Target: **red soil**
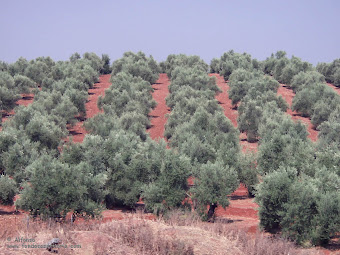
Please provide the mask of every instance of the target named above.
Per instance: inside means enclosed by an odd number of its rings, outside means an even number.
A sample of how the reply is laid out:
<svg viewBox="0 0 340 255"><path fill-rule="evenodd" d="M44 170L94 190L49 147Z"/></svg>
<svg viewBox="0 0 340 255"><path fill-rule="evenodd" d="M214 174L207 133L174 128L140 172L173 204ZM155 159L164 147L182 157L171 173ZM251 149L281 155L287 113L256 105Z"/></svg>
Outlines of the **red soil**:
<svg viewBox="0 0 340 255"><path fill-rule="evenodd" d="M34 94L30 93L32 94L21 94L21 96L22 98L17 101L16 104L18 105L22 105L27 106L33 102L34 100Z"/></svg>
<svg viewBox="0 0 340 255"><path fill-rule="evenodd" d="M259 206L255 203L254 203L253 199L248 197L248 192L244 185L240 184L239 188L235 192L230 195L228 195L230 202L229 206L224 209L223 207L219 206L216 210L216 216L220 219L224 219L240 228L244 229L248 232L252 233L256 233L259 229L259 220L257 210Z"/></svg>
<svg viewBox="0 0 340 255"><path fill-rule="evenodd" d="M328 86L335 90L335 91L339 96L340 94L340 87L336 87L336 86L330 83L326 83L327 85Z"/></svg>
<svg viewBox="0 0 340 255"><path fill-rule="evenodd" d="M225 116L230 119L230 120L236 128L237 126L237 121L238 115L237 110L233 109L232 106L232 101L229 97L228 93L229 87L227 83L225 81L223 77L218 74L214 73L215 74L209 74L209 76L213 76L217 78L216 79L217 86L223 91L217 95L216 94L216 98L220 105L223 107Z"/></svg>
<svg viewBox="0 0 340 255"><path fill-rule="evenodd" d="M149 133L151 138L155 140L157 140L162 138L166 139L164 137L165 124L167 120L166 114L169 113L170 109L171 108L167 107L165 99L169 93L168 87L170 83L168 78L166 74L162 73L159 78L156 82L156 83L152 85L154 91L152 95L154 99L157 103L157 105L155 109L153 109L149 115L151 118L151 126L152 127L147 130Z"/></svg>
<svg viewBox="0 0 340 255"><path fill-rule="evenodd" d="M89 96L86 105L85 104L86 110L86 116L87 118L91 118L102 111L100 111L97 105L98 97L101 96L105 95L105 90L111 86L110 79L111 74L106 74L108 75L101 75L99 78L99 83L94 84L93 88L88 90ZM84 138L87 133L84 127L83 126L83 121L78 121L74 126L69 128L69 133L70 131L71 136L66 138L65 141L68 141L71 137L73 138L73 142L82 142Z"/></svg>
<svg viewBox="0 0 340 255"><path fill-rule="evenodd" d="M216 216L219 218L225 219L229 222L236 225L236 226L245 230L250 233L256 233L259 229L259 220L257 212L258 205L252 201L254 199L248 197L248 192L246 188L242 183L239 187L235 192L228 196L230 200L229 206L225 209L219 205L216 211ZM233 108L232 102L229 98L228 92L229 88L223 77L218 74L210 74L210 76L215 76L217 84L220 88L223 91L215 97L223 108L225 116L230 119L234 126L237 127L237 119L238 115L237 110ZM243 152L247 151L247 150L256 152L257 150L258 143L251 143L247 142L246 138L246 134L241 133L240 137L240 141L242 148Z"/></svg>
<svg viewBox="0 0 340 255"><path fill-rule="evenodd" d="M282 84L281 83L277 93L280 95L285 99L288 104L290 108L287 110L287 114L291 115L293 120L299 120L305 124L306 125L309 136L308 136L311 140L315 142L317 139L318 133L319 132L315 130L313 125L312 124L310 119L306 117L302 117L300 114L295 111L292 111L291 108L293 99L295 95L293 91Z"/></svg>
<svg viewBox="0 0 340 255"><path fill-rule="evenodd" d="M24 222L28 214L27 212L20 210L21 211L16 211L16 209L14 205L4 205L0 204L0 240L7 237L16 235L24 223ZM20 195L16 195L14 199L12 200L16 201Z"/></svg>
<svg viewBox="0 0 340 255"><path fill-rule="evenodd" d="M209 74L209 76L213 76L216 77L216 82L218 86L222 91L222 92L217 95L216 94L216 98L224 110L224 113L226 117L230 119L234 126L237 127L237 121L238 115L237 110L233 108L232 101L229 97L228 93L229 87L227 83L225 81L223 77L218 74ZM243 152L247 151L247 150L256 152L258 144L256 143L249 143L246 139L246 134L241 132L240 137L240 143L242 147Z"/></svg>

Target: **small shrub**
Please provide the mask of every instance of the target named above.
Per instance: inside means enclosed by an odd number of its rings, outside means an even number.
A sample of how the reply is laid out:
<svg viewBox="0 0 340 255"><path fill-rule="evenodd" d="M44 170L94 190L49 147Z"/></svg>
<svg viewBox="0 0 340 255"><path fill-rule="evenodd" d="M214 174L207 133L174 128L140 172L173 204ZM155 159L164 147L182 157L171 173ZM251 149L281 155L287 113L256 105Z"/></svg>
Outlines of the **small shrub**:
<svg viewBox="0 0 340 255"><path fill-rule="evenodd" d="M7 205L11 205L13 202L14 196L15 196L17 191L16 182L12 179L5 175L0 174L0 203Z"/></svg>

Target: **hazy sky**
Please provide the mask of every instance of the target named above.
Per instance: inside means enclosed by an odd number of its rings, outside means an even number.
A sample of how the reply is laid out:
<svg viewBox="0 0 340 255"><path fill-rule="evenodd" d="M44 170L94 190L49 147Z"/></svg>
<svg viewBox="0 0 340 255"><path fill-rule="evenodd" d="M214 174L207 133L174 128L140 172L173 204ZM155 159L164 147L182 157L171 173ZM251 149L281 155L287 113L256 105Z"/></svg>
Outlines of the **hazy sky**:
<svg viewBox="0 0 340 255"><path fill-rule="evenodd" d="M285 50L289 55L294 55L314 64L318 62L329 62L340 57L340 0L235 0L229 1L215 0L131 0L119 1L99 0L95 1L77 0L40 1L30 0L20 1L0 0L0 60L12 62L21 56L30 59L40 56L50 56L56 60L65 60L74 52L83 53L87 51L99 54L106 53L113 59L117 59L126 51L143 51L154 56L158 60L163 60L171 53L197 54L208 62L215 57L219 57L226 51L233 49L237 52L246 52L261 60L278 50Z"/></svg>

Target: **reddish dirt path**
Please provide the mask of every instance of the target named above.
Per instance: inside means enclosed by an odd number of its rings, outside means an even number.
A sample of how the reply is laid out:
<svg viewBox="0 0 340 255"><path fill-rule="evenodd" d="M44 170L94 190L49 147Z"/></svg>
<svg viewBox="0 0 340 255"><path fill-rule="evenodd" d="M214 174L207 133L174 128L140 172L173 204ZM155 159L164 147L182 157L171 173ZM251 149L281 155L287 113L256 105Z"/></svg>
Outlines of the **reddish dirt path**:
<svg viewBox="0 0 340 255"><path fill-rule="evenodd" d="M98 97L101 96L105 95L105 90L109 88L111 85L110 81L111 74L106 74L108 75L101 75L99 78L99 83L94 84L93 88L88 91L89 96L87 102L85 106L86 110L86 118L91 118L93 117L100 112L102 112L98 109L97 105ZM82 142L84 138L87 133L84 127L83 126L84 121L80 121L75 124L75 126L69 128L70 136L65 139L65 141L68 141L71 136L73 138L73 142Z"/></svg>
<svg viewBox="0 0 340 255"><path fill-rule="evenodd" d="M328 86L335 90L335 91L339 96L340 94L340 87L336 87L336 86L330 83L326 83L327 85Z"/></svg>
<svg viewBox="0 0 340 255"><path fill-rule="evenodd" d="M226 219L229 223L233 224L239 228L244 230L250 233L256 233L259 229L259 219L257 211L259 207L253 200L253 199L248 197L248 192L244 185L240 184L239 188L235 192L228 196L230 201L229 206L225 209L219 205L216 211L216 215L218 219Z"/></svg>
<svg viewBox="0 0 340 255"><path fill-rule="evenodd" d="M157 105L155 109L153 109L149 115L151 118L151 128L150 128L146 131L149 132L150 136L153 140L157 140L162 138L166 139L164 137L165 124L167 120L166 115L166 114L170 112L170 108L168 107L167 107L165 99L169 93L168 87L170 83L170 82L167 75L168 74L162 73L159 78L156 82L156 83L152 85L154 91L152 95L154 99L157 103Z"/></svg>
<svg viewBox="0 0 340 255"><path fill-rule="evenodd" d="M306 125L309 136L308 136L311 140L315 142L317 139L318 133L319 132L315 130L309 118L305 117L303 117L298 113L296 111L292 111L291 108L293 99L295 95L293 91L284 85L282 84L281 83L277 93L283 97L286 101L288 104L290 108L287 110L287 114L291 115L293 120L299 120L303 122Z"/></svg>
<svg viewBox="0 0 340 255"><path fill-rule="evenodd" d="M229 222L236 225L238 227L244 229L249 232L254 233L258 230L259 220L257 213L258 204L254 203L252 199L248 197L248 192L244 185L240 184L239 188L233 193L229 196L230 200L230 205L225 209L220 206L216 210L216 216L221 219L225 219ZM237 119L238 115L237 110L232 108L232 102L229 98L228 92L229 88L223 77L218 74L210 74L210 76L215 76L218 87L223 91L217 95L216 98L224 110L225 116L230 119L234 126L237 127ZM250 151L257 151L257 143L249 143L246 139L245 134L240 134L240 143L242 147L243 152Z"/></svg>
<svg viewBox="0 0 340 255"><path fill-rule="evenodd" d="M17 101L16 104L17 105L22 105L27 106L33 102L34 100L34 94L21 94L21 96L22 98ZM2 123L3 123L9 119L9 117L13 116L15 113L13 109L12 111L6 114L2 117ZM0 126L0 131L2 130L2 126Z"/></svg>
<svg viewBox="0 0 340 255"><path fill-rule="evenodd" d="M216 82L218 86L222 91L222 92L217 95L216 98L224 110L224 113L226 117L230 119L234 126L237 127L237 121L238 115L237 110L232 108L232 102L229 98L228 92L229 88L228 84L225 82L224 77L223 77L218 74L209 74L209 76L213 76L216 77ZM242 147L243 152L247 151L247 150L256 152L258 144L256 143L249 143L246 139L246 134L241 132L240 137L240 143Z"/></svg>

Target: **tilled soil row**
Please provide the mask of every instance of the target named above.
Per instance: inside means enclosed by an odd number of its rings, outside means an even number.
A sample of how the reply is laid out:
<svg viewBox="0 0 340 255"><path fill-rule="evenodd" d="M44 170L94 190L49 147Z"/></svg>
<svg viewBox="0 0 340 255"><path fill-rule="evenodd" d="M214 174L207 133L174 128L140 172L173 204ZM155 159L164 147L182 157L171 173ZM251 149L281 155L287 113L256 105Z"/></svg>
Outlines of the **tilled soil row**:
<svg viewBox="0 0 340 255"><path fill-rule="evenodd" d="M229 206L225 209L223 207L219 206L216 211L216 216L221 219L225 219L228 223L233 224L240 228L244 229L250 233L256 233L258 230L259 220L257 212L258 206L257 204L253 202L253 199L249 198L247 190L242 183L237 190L229 196L230 202ZM233 109L232 101L229 98L228 92L229 88L223 77L218 74L209 74L209 76L215 76L218 87L223 91L215 96L221 106L224 110L225 116L230 119L234 126L237 127L237 120L238 114L236 109ZM251 151L257 151L257 143L251 143L247 142L245 134L240 134L240 143L242 147L242 152Z"/></svg>
<svg viewBox="0 0 340 255"><path fill-rule="evenodd" d="M154 90L152 95L154 100L157 102L157 106L151 111L149 115L151 119L151 127L146 131L149 132L150 136L153 140L157 140L163 138L165 139L164 134L165 126L167 119L166 114L170 112L170 108L166 104L166 98L169 93L168 87L170 83L168 77L165 73L161 73L158 80L152 86Z"/></svg>
<svg viewBox="0 0 340 255"><path fill-rule="evenodd" d="M111 86L110 79L111 75L109 74L105 74L107 75L101 75L99 78L99 83L94 84L93 88L88 90L88 95L89 93L88 99L85 105L86 113L86 118L91 118L95 116L97 114L101 112L97 105L97 103L99 96L104 96L105 94L105 90L109 88ZM83 128L84 121L78 121L73 127L69 127L68 129L70 134L71 135L64 140L68 142L71 137L73 141L74 142L81 142L85 139L84 138L87 133L84 127Z"/></svg>
<svg viewBox="0 0 340 255"><path fill-rule="evenodd" d="M221 106L224 110L224 113L226 117L230 119L234 126L237 127L237 122L238 114L237 110L233 108L232 101L229 97L228 90L229 92L229 86L227 82L225 82L224 78L218 74L209 74L209 76L214 76L218 80L216 80L218 87L223 91L217 95L216 94L216 98ZM248 151L246 150L253 151L257 151L258 144L257 142L253 143L249 143L246 138L246 134L241 132L240 137L240 143L242 147L243 152Z"/></svg>

